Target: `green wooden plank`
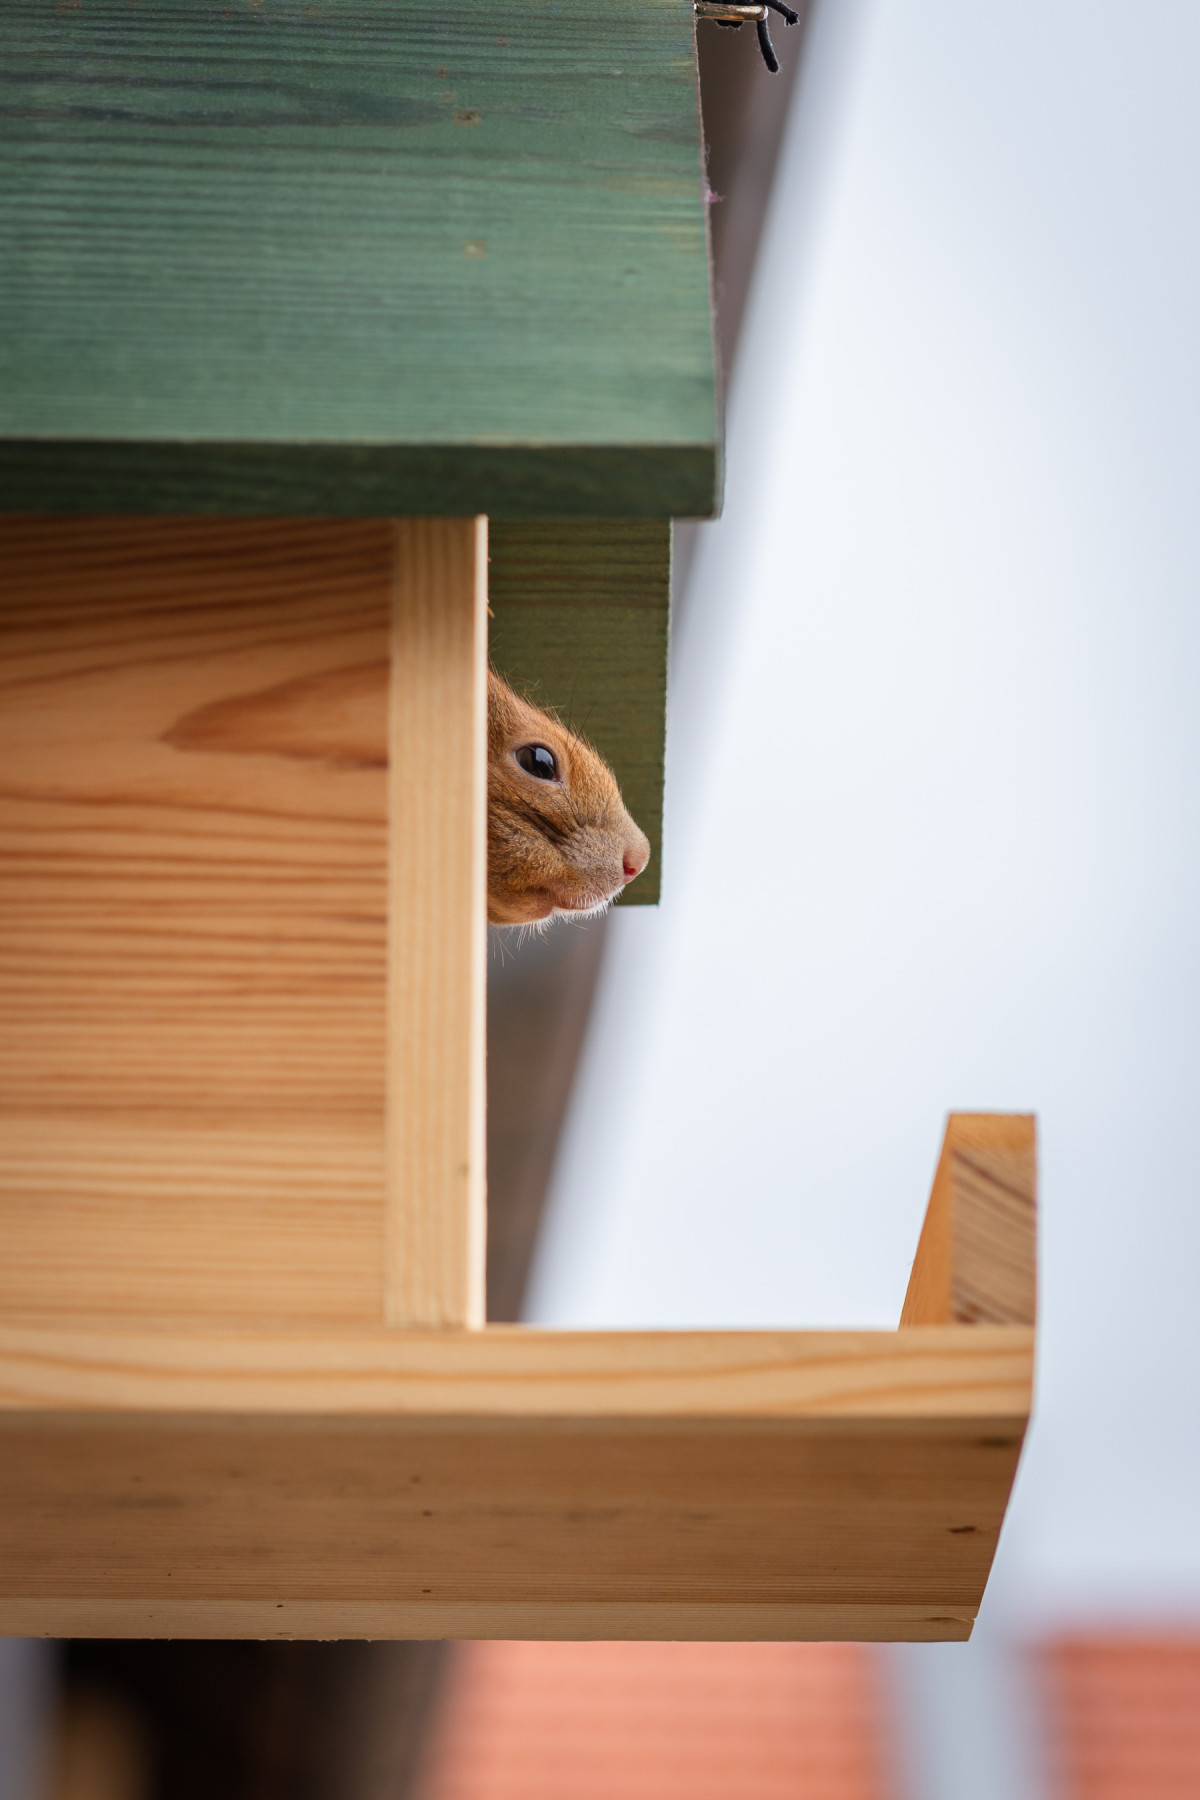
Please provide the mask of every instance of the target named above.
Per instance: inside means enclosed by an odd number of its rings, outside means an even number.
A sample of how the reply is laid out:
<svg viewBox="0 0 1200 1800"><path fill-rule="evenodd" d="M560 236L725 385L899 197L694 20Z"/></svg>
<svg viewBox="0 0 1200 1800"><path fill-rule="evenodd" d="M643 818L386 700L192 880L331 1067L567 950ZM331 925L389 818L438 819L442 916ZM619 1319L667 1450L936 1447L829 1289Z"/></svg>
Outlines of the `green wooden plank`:
<svg viewBox="0 0 1200 1800"><path fill-rule="evenodd" d="M660 893L671 550L670 523L626 519L586 524L498 523L490 530L490 654L494 668L538 705L553 708L567 723L590 739L614 769L630 812L650 838L653 860L619 903L656 904Z"/></svg>
<svg viewBox="0 0 1200 1800"><path fill-rule="evenodd" d="M452 8L417 0L81 0L5 0L0 23L0 417L2 505L26 508L377 513L488 511L498 516L709 513L716 502L717 428L690 0L462 0Z"/></svg>
<svg viewBox="0 0 1200 1800"><path fill-rule="evenodd" d="M313 445L189 445L0 441L0 511L269 516L461 516L484 512L497 519L564 517L698 517L713 510L714 459L709 448L664 446L457 447L337 447Z"/></svg>

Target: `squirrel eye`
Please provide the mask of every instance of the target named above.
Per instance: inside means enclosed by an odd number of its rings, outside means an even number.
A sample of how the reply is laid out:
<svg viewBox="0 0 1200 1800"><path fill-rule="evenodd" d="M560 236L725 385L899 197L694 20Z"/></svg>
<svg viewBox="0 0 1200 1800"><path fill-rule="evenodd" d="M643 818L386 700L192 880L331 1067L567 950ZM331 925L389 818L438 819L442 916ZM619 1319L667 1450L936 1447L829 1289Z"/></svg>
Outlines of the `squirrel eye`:
<svg viewBox="0 0 1200 1800"><path fill-rule="evenodd" d="M559 774L557 760L552 751L540 743L518 747L513 754L519 766L528 773L542 780L556 780Z"/></svg>

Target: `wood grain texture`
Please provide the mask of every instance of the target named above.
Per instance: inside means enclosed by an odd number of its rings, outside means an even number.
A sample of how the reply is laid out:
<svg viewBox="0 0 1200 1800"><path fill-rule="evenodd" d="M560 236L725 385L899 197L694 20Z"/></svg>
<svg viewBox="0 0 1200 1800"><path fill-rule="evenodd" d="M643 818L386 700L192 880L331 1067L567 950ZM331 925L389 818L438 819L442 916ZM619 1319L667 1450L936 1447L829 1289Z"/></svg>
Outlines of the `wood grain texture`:
<svg viewBox="0 0 1200 1800"><path fill-rule="evenodd" d="M805 1418L912 1423L967 1418L1009 1423L1029 1409L1033 1332L1024 1327L913 1327L897 1331L554 1332L495 1325L481 1333L428 1330L180 1331L165 1320L128 1329L30 1321L0 1322L0 1402L7 1411L296 1416L378 1415L386 1419L597 1421L789 1422Z"/></svg>
<svg viewBox="0 0 1200 1800"><path fill-rule="evenodd" d="M1028 1413L1033 1333L1021 1327L929 1328L890 1333L568 1334L491 1329L484 1333L267 1334L89 1333L7 1327L0 1354L0 1630L143 1635L784 1636L965 1637L986 1581Z"/></svg>
<svg viewBox="0 0 1200 1800"><path fill-rule="evenodd" d="M561 0L531 9L520 0L466 0L451 13L427 0L347 0L222 7L185 0L92 0L56 10L39 0L8 0L0 97L0 490L7 508L266 513L667 516L711 513L716 502L717 426L692 20L681 0Z"/></svg>
<svg viewBox="0 0 1200 1800"><path fill-rule="evenodd" d="M458 1327L483 1325L485 1260L485 1154L487 521L431 520L397 521L389 734L388 1181L386 1315L391 1324Z"/></svg>
<svg viewBox="0 0 1200 1800"><path fill-rule="evenodd" d="M1032 1115L951 1114L902 1313L902 1324L973 1323L1034 1325L1036 1317L1036 1121Z"/></svg>
<svg viewBox="0 0 1200 1800"><path fill-rule="evenodd" d="M499 523L492 528L490 557L491 659L496 669L537 704L552 709L591 740L613 768L629 810L650 839L652 852L649 867L626 891L619 904L655 904L660 893L671 569L671 523L627 519L584 523Z"/></svg>
<svg viewBox="0 0 1200 1800"><path fill-rule="evenodd" d="M377 1320L384 1302L385 1229L389 1317L410 1322L478 1323L482 1304L482 637L477 525L8 519L0 529L2 579L0 994L0 1311ZM502 604L531 686L580 677L604 748L644 792L660 774L669 528L635 523L565 532L559 526L500 552ZM383 1208L389 658L395 655L392 972L396 1003L391 1208ZM578 591L593 622L654 621L651 634L579 633L554 629L552 601L569 610ZM403 580L411 591L389 646L396 555L430 539Z"/></svg>
<svg viewBox="0 0 1200 1800"><path fill-rule="evenodd" d="M394 532L390 525L14 519L0 522L0 1232L0 1312L379 1321L383 1296L386 913L386 691Z"/></svg>

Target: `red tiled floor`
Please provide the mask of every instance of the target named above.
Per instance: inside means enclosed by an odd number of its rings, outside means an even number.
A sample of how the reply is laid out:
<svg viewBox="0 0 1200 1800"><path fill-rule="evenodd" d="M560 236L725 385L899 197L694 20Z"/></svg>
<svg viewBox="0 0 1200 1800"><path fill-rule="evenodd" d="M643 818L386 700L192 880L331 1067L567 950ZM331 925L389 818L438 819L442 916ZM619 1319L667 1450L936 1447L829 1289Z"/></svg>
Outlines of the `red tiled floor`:
<svg viewBox="0 0 1200 1800"><path fill-rule="evenodd" d="M885 1800L878 1698L870 1653L857 1645L793 1644L520 1643L465 1644L459 1648L419 1800Z"/></svg>
<svg viewBox="0 0 1200 1800"><path fill-rule="evenodd" d="M1054 1735L1059 1792L1063 1800L1200 1800L1200 1639L1091 1638L1062 1639L1044 1652L1048 1715Z"/></svg>

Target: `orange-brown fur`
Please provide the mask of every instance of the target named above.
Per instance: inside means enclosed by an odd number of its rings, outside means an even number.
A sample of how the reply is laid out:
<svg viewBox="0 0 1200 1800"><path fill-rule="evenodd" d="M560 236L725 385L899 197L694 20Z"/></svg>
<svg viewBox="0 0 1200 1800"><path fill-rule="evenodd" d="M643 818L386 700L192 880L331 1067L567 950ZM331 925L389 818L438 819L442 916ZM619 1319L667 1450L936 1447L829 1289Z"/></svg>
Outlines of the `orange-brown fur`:
<svg viewBox="0 0 1200 1800"><path fill-rule="evenodd" d="M603 907L645 867L650 844L625 809L615 778L593 749L554 718L526 702L495 674L488 674L488 918L492 924L515 925L543 922L557 915L585 913ZM527 746L545 746L555 757L559 776L551 781L529 773L516 761L516 752Z"/></svg>

